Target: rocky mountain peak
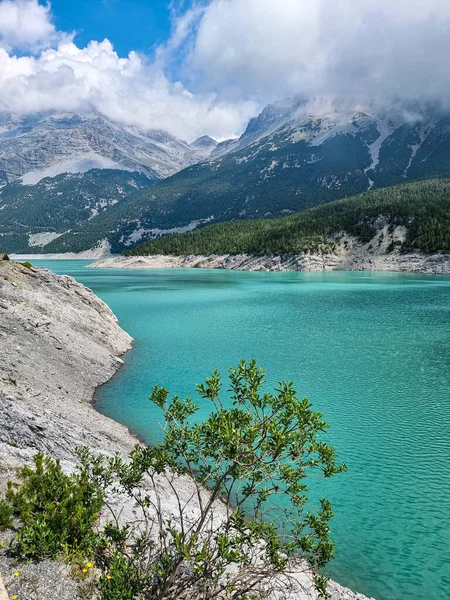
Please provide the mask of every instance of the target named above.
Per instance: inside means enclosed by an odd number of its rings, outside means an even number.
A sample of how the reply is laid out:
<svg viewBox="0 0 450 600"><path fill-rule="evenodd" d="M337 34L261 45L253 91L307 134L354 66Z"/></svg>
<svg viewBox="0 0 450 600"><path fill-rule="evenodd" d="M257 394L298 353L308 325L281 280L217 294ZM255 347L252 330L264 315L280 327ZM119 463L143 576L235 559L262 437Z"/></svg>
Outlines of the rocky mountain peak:
<svg viewBox="0 0 450 600"><path fill-rule="evenodd" d="M199 157L199 148L192 148L185 142L164 131L156 130L142 132L137 128L127 127L114 122L98 112L52 112L23 115L0 114L0 172L6 173L6 182L22 181L27 184L34 184L46 177L53 177L62 173L85 172L93 168L106 169L118 169L142 173L152 180L164 178L202 159L206 151L206 143L202 147L202 152Z"/></svg>
<svg viewBox="0 0 450 600"><path fill-rule="evenodd" d="M209 136L205 135L200 137L193 142L189 145L190 149L196 153L202 160L210 156L213 151L217 148L218 142Z"/></svg>
<svg viewBox="0 0 450 600"><path fill-rule="evenodd" d="M205 135L200 137L190 144L191 149L192 148L214 148L217 146L218 142L209 136Z"/></svg>

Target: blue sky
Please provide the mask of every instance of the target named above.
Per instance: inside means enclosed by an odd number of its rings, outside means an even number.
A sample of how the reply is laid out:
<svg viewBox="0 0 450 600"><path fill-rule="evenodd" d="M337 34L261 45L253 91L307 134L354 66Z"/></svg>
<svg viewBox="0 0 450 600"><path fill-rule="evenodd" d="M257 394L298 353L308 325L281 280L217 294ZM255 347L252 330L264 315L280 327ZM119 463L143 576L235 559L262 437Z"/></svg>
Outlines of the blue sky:
<svg viewBox="0 0 450 600"><path fill-rule="evenodd" d="M85 46L92 40L101 41L107 37L113 44L120 56L126 56L131 50L135 50L146 53L151 53L155 45L162 44L170 35L170 15L169 2L165 0L52 0L51 4L57 29L65 31L77 30L76 41L78 45Z"/></svg>

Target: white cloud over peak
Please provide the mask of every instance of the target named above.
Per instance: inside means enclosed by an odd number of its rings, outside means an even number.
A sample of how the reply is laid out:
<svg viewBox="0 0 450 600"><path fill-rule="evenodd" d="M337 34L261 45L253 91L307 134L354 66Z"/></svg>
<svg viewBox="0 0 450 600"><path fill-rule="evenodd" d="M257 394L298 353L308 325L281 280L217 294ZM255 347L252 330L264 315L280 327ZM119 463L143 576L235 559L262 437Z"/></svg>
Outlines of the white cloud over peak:
<svg viewBox="0 0 450 600"><path fill-rule="evenodd" d="M96 110L113 120L143 129L160 128L189 141L206 133L221 140L239 133L251 117L267 102L293 95L301 95L308 99L335 98L363 106L370 102L385 105L395 101L438 101L450 105L450 0L261 0L199 0L174 17L172 37L150 57L131 52L127 57L119 57L108 40L90 42L84 49L77 46L72 35L57 31L52 20L51 6L39 4L38 0L0 0L0 110L17 113L51 110ZM169 75L174 69L180 73L180 80Z"/></svg>
<svg viewBox="0 0 450 600"><path fill-rule="evenodd" d="M385 102L393 99L418 100L442 100L448 103L450 98L450 2L446 0L276 0L211 0L200 21L194 47L189 58L190 66L201 77L232 98L254 95L266 99L297 93L309 97L319 95L344 96L354 100L375 99Z"/></svg>
<svg viewBox="0 0 450 600"><path fill-rule="evenodd" d="M180 81L173 82L163 72L164 61L158 54L154 61L133 51L125 58L119 57L108 39L102 42L92 41L84 48L79 48L70 37L56 32L51 21L50 8L39 5L37 0L1 0L0 5L0 16L5 13L11 17L8 23L13 23L13 17L22 23L22 29L17 30L15 39L12 35L13 27L4 23L0 24L3 42L0 46L0 110L20 114L51 110L75 111L95 110L116 121L143 129L163 129L176 136L191 141L206 133L224 139L238 132L256 110L253 102L233 103L222 101L213 93L191 94ZM30 54L16 56L11 52L12 48L29 50ZM31 51L45 40L46 49L31 55ZM38 18L33 27L27 25L30 15ZM179 37L185 36L179 24L176 31Z"/></svg>
<svg viewBox="0 0 450 600"><path fill-rule="evenodd" d="M50 45L72 37L67 34L57 32L51 18L51 5L42 5L34 0L1 0L0 5L0 46L8 50L12 49L35 52Z"/></svg>

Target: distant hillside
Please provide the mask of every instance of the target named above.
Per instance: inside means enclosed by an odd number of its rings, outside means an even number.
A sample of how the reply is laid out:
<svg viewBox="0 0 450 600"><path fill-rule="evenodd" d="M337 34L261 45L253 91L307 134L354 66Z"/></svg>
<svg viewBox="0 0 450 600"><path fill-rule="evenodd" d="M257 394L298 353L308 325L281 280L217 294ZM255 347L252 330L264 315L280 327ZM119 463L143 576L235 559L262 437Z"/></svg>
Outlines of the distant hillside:
<svg viewBox="0 0 450 600"><path fill-rule="evenodd" d="M73 113L50 111L25 115L13 115L0 112L0 236L6 236L7 246L10 251L31 252L41 250L35 242L42 245L56 239L60 234L80 225L130 193L135 192L190 165L206 159L217 146L215 140L205 136L189 144L161 130L142 131L135 127L127 127L113 122L97 112ZM49 234L38 238L32 237L41 231ZM127 182L133 179L137 185L129 187Z"/></svg>
<svg viewBox="0 0 450 600"><path fill-rule="evenodd" d="M121 170L92 170L85 173L66 173L53 178L45 178L35 185L27 186L17 183L9 184L0 190L0 246L8 252L39 252L43 246L71 229L122 202L128 195L151 185L151 181L144 175Z"/></svg>
<svg viewBox="0 0 450 600"><path fill-rule="evenodd" d="M405 228L404 239L392 244L388 251L396 249L403 251L419 250L427 253L450 252L450 179L415 182L368 192L352 198L337 201L296 214L277 219L265 219L238 221L210 225L189 233L175 235L149 241L132 250L127 250L124 254L129 256L160 254L170 255L247 254L259 255L268 254L278 255L331 250L337 238L344 233L356 238L363 243L368 243L387 225L391 231L398 226Z"/></svg>
<svg viewBox="0 0 450 600"><path fill-rule="evenodd" d="M304 102L295 99L266 107L258 117L251 120L244 134L238 139L219 144L208 160L189 167L147 189L130 196L119 206L81 225L44 248L48 252L59 252L87 250L106 238L110 242L113 252L121 252L149 239L173 233L192 230L207 223L256 218L274 218L374 189L398 184L412 180L448 176L450 171L450 116L430 110L414 122L405 122L403 115L371 115L337 106L324 114L309 115Z"/></svg>

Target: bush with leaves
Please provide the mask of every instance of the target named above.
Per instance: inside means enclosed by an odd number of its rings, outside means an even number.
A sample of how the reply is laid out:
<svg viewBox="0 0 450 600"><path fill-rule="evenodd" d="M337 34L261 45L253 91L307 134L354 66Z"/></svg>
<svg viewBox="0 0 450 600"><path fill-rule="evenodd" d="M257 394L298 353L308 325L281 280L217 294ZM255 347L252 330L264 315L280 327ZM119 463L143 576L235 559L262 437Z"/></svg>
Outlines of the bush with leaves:
<svg viewBox="0 0 450 600"><path fill-rule="evenodd" d="M275 395L263 391L264 371L253 362L241 361L238 367L230 370L231 405L228 409L221 399L222 381L216 370L198 389L200 397L211 404L212 412L203 423L196 419L198 405L189 398L170 397L167 390L156 387L150 398L164 413L164 441L155 447L136 447L127 463L116 457L105 469L105 481L109 486L112 478L120 490L131 496L141 511L140 534L132 537L130 526L114 528L102 558L105 571L115 575L101 580L100 587L104 600L114 600L125 592L126 582L133 581L137 596L155 600L231 598L238 599L255 598L273 588L290 589L296 582L287 575L293 561L314 571L316 588L325 595L326 580L320 572L333 554L333 543L329 537L329 521L333 514L330 503L322 498L317 512L307 510L307 479L311 476L330 477L345 470L345 464L337 464L334 449L322 440L322 434L328 427L320 414L313 411L307 399L299 399L291 383L280 383ZM181 492L177 477L188 474L194 483L194 489L188 500ZM176 499L176 516L165 512L166 493L169 488ZM145 480L152 482L146 492Z"/></svg>
<svg viewBox="0 0 450 600"><path fill-rule="evenodd" d="M13 510L10 504L9 504L3 500L0 500L0 531L2 531L11 528L13 524Z"/></svg>
<svg viewBox="0 0 450 600"><path fill-rule="evenodd" d="M26 466L19 471L19 482L9 482L6 497L14 513L20 521L21 526L15 537L12 550L15 555L23 559L42 559L48 557L56 558L61 555L68 557L72 554L79 556L92 552L97 543L97 536L94 530L94 525L99 517L99 512L103 505L103 492L91 474L91 466L84 462L88 454L80 452L81 464L76 473L68 475L63 472L59 462L38 453L34 458L34 469Z"/></svg>
<svg viewBox="0 0 450 600"><path fill-rule="evenodd" d="M312 476L331 477L345 470L345 465L337 463L334 449L322 440L328 426L319 413L313 411L307 399L299 399L292 383L280 383L274 394L263 391L264 371L254 362L242 362L229 373L231 398L225 404L221 398L222 382L217 370L197 388L201 399L210 404L211 415L201 422L198 418L198 406L192 399L170 398L167 389L155 387L150 399L161 409L164 420L164 440L154 447L136 446L128 458L95 456L86 448L78 449L81 465L78 472L69 476L63 473L58 462L36 455L34 470L25 467L21 472L22 486L11 485L7 496L23 525L16 537L14 551L25 559L92 552L98 575L97 584L101 600L247 600L268 597L275 589L281 598L298 592L299 581L296 576L301 568L313 573L316 587L322 595L326 596L326 580L322 570L335 551L329 536L329 521L333 515L330 503L323 498L316 510L308 509L307 479ZM110 514L109 523L100 531L96 524L98 513L104 503ZM133 507L134 521L124 520L116 498L121 498L120 506Z"/></svg>

